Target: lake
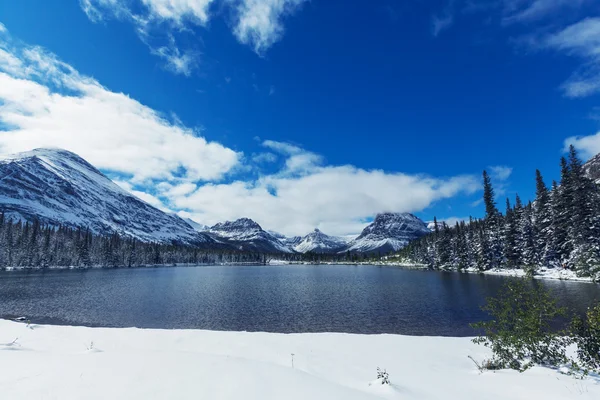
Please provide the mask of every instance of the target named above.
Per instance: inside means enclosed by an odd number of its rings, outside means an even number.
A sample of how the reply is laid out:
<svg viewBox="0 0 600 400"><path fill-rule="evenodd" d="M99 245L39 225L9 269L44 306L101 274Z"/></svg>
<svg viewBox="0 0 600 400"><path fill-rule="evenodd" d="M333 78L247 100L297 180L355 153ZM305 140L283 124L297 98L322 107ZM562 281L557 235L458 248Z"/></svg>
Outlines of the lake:
<svg viewBox="0 0 600 400"><path fill-rule="evenodd" d="M495 294L508 277L371 266L328 266L286 265L282 266L213 266L88 270L0 271L0 318L23 316L38 323L116 327L167 328L187 328L236 331L299 332L340 332L369 334L384 333L419 335L468 336L475 334L467 324L486 318L480 307L487 297ZM551 288L562 304L581 313L595 301L600 300L600 286L589 283L544 280L539 283Z"/></svg>

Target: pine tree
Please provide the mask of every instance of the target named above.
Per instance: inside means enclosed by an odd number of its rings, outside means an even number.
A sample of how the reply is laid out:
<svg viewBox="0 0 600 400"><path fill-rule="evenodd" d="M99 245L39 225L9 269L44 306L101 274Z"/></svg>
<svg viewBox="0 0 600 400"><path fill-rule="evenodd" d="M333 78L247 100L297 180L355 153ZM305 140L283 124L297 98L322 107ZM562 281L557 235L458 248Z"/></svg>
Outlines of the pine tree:
<svg viewBox="0 0 600 400"><path fill-rule="evenodd" d="M533 216L534 226L536 266L549 267L553 260L547 256L550 254L549 248L549 244L552 240L552 232L550 231L552 222L552 215L550 194L540 171L536 169L536 197Z"/></svg>
<svg viewBox="0 0 600 400"><path fill-rule="evenodd" d="M554 218L555 228L554 235L556 248L561 265L566 266L570 266L569 260L573 247L573 228L571 224L571 215L573 208L573 185L569 166L566 158L561 157L561 179L560 186L556 187L557 191L555 198L554 211Z"/></svg>
<svg viewBox="0 0 600 400"><path fill-rule="evenodd" d="M515 212L511 207L508 197L506 200L506 212L504 220L504 242L503 246L504 250L504 257L506 261L506 266L511 269L516 269L519 265L519 255L517 245L517 216Z"/></svg>
<svg viewBox="0 0 600 400"><path fill-rule="evenodd" d="M525 207L524 207L520 216L519 227L519 231L520 233L518 246L521 257L521 263L523 268L528 275L533 276L537 270L537 265L538 258L536 248L536 231L533 217L534 211L531 202Z"/></svg>
<svg viewBox="0 0 600 400"><path fill-rule="evenodd" d="M484 196L484 200L486 212L485 222L484 226L487 245L487 254L485 254L484 262L486 270L492 268L492 269L499 268L503 262L502 227L501 214L498 212L494 198L494 192L490 178L486 171L483 172Z"/></svg>

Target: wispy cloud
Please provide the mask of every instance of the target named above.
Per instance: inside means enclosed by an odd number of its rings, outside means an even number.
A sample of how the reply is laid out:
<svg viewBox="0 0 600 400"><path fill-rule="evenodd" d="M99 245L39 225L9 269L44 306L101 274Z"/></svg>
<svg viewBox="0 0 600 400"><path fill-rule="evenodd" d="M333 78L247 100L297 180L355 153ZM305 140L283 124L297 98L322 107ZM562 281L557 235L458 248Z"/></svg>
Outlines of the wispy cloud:
<svg viewBox="0 0 600 400"><path fill-rule="evenodd" d="M439 14L432 16L432 22L431 20L432 28L432 33L435 38L443 31L449 28L453 24L454 20L453 9L454 1L451 1L443 11Z"/></svg>
<svg viewBox="0 0 600 400"><path fill-rule="evenodd" d="M561 30L557 33L546 35L532 43L537 46L557 50L569 55L581 58L583 63L579 69L564 83L562 87L567 97L583 97L600 92L600 18L586 18Z"/></svg>
<svg viewBox="0 0 600 400"><path fill-rule="evenodd" d="M274 154L269 152L261 152L263 153L254 154L252 157L252 161L257 164L270 163L276 162L278 159L277 155Z"/></svg>
<svg viewBox="0 0 600 400"><path fill-rule="evenodd" d="M188 50L182 51L175 45L175 40L171 35L171 38L166 45L156 48L149 45L152 54L156 55L164 59L166 63L164 68L176 74L180 74L189 77L195 69L197 69L199 65L199 58L200 54L198 51Z"/></svg>
<svg viewBox="0 0 600 400"><path fill-rule="evenodd" d="M276 42L280 40L283 34L284 30L282 21L285 16L294 13L306 0L240 0L242 1L229 0L230 3L236 3L236 23L234 29L234 33L240 42L251 46L257 54L261 55Z"/></svg>
<svg viewBox="0 0 600 400"><path fill-rule="evenodd" d="M182 49L175 45L174 34L189 31L191 27L204 26L218 13L211 13L211 6L218 3L233 10L232 30L237 39L242 43L251 46L257 54L262 55L275 43L280 40L284 33L283 20L286 16L293 14L306 0L80 0L81 8L92 22L99 22L114 18L132 23L143 41L148 45L152 53L166 60L168 69L173 72L189 76L198 63L198 49ZM154 32L166 33L171 39L164 45L156 45L149 38Z"/></svg>
<svg viewBox="0 0 600 400"><path fill-rule="evenodd" d="M454 16L467 13L472 19L481 16L487 21L500 21L500 25L511 35L510 41L534 50L555 51L568 56L577 57L581 60L581 65L561 87L565 95L573 98L589 96L600 92L600 18L596 17L600 11L597 7L593 8L597 0L471 0L463 1L450 0L441 11L432 17L432 29L435 37L454 22Z"/></svg>
<svg viewBox="0 0 600 400"><path fill-rule="evenodd" d="M506 24L519 23L526 23L540 20L567 9L575 9L580 7L587 3L591 3L591 0L504 0L504 11L505 15L502 21Z"/></svg>
<svg viewBox="0 0 600 400"><path fill-rule="evenodd" d="M505 181L512 175L513 169L512 167L504 166L491 166L489 167L490 171L490 174L492 178L498 181Z"/></svg>

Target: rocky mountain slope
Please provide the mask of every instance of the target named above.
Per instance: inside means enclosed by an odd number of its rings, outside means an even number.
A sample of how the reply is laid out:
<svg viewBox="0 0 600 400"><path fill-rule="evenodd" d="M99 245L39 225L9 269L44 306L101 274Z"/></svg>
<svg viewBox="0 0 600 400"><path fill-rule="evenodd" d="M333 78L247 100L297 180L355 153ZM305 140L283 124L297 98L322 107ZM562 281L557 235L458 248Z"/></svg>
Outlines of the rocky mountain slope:
<svg viewBox="0 0 600 400"><path fill-rule="evenodd" d="M262 229L262 227L254 221L248 218L242 218L235 221L229 221L217 224L208 229L206 232L223 242L231 245L241 250L274 253L282 252L287 253L292 253L292 249L272 234Z"/></svg>
<svg viewBox="0 0 600 400"><path fill-rule="evenodd" d="M597 155L588 160L583 166L589 178L593 180L600 185L600 154Z"/></svg>
<svg viewBox="0 0 600 400"><path fill-rule="evenodd" d="M397 251L406 246L410 241L430 233L430 230L422 220L415 216L409 213L383 213L377 215L375 219L370 225L366 227L358 237L350 242L344 251L367 253L371 253L378 252L385 253L393 251Z"/></svg>
<svg viewBox="0 0 600 400"><path fill-rule="evenodd" d="M210 245L215 242L210 236L200 233L178 216L165 213L144 202L120 187L76 154L64 150L52 149L37 149L32 151L1 157L0 162L0 211L4 212L7 218L26 220L31 221L36 218L45 224L89 227L94 232L100 234L109 234L114 232L145 241L155 241L165 243L175 241L192 244L203 244Z"/></svg>
<svg viewBox="0 0 600 400"><path fill-rule="evenodd" d="M318 229L315 229L314 231L303 237L300 240L293 244L293 250L300 253L314 252L315 253L336 253L344 250L348 243L347 241L342 238L326 235Z"/></svg>

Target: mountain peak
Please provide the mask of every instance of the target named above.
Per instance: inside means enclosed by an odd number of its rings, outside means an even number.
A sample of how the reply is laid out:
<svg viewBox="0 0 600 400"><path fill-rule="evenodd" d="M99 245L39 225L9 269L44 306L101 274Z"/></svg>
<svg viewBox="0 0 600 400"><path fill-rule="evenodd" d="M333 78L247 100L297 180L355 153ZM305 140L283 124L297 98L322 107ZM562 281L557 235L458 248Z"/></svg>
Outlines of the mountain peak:
<svg viewBox="0 0 600 400"><path fill-rule="evenodd" d="M294 250L303 253L311 252L320 253L334 253L343 249L347 243L344 239L337 237L327 235L316 228L312 232L298 240L294 244Z"/></svg>
<svg viewBox="0 0 600 400"><path fill-rule="evenodd" d="M179 217L167 214L146 203L120 187L78 155L67 150L51 148L40 148L29 151L0 157L0 175L5 177L0 183L0 208L9 218L29 221L36 219L43 223L55 226L86 227L96 234L107 234L116 233L146 241L169 243L175 241L189 243L208 242L210 238L199 234Z"/></svg>
<svg viewBox="0 0 600 400"><path fill-rule="evenodd" d="M244 217L233 221L228 221L217 224L210 228L210 230L219 231L241 231L239 230L263 231L262 227L256 222L249 218Z"/></svg>
<svg viewBox="0 0 600 400"><path fill-rule="evenodd" d="M348 251L369 252L379 251L384 252L396 251L407 245L410 241L418 238L430 232L425 223L420 219L414 215L409 213L401 213L385 212L377 215L371 224L366 227L359 236L350 243Z"/></svg>

